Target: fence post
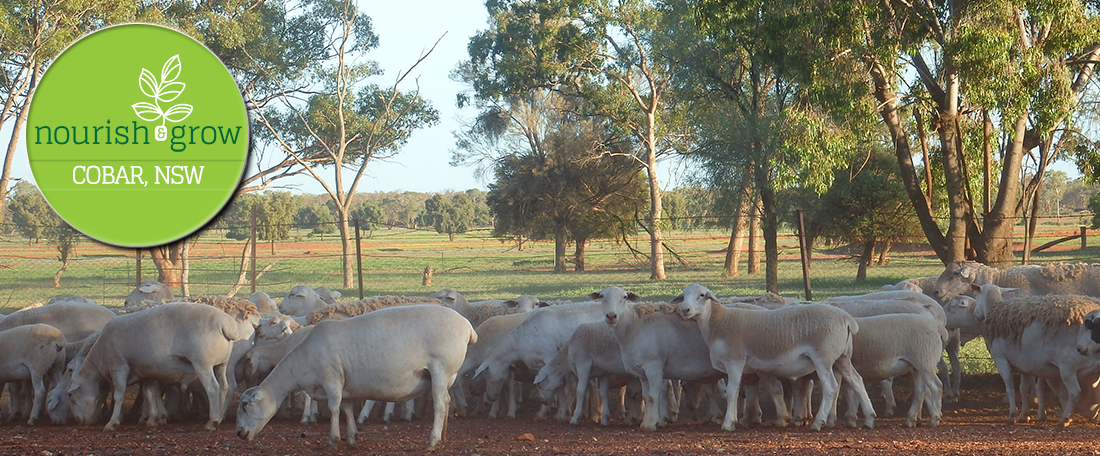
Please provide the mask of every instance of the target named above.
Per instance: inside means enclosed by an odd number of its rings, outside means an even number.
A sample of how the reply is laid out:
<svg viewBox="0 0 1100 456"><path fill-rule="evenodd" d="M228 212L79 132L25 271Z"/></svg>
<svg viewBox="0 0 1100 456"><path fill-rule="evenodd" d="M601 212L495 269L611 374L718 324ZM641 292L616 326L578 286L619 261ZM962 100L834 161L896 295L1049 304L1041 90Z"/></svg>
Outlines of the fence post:
<svg viewBox="0 0 1100 456"><path fill-rule="evenodd" d="M140 248L135 249L136 263L136 282L137 282L136 286L140 286L143 281L142 278L142 252Z"/></svg>
<svg viewBox="0 0 1100 456"><path fill-rule="evenodd" d="M363 276L362 271L361 240L359 221L358 218L354 218L355 230L356 255L357 263L358 289L360 300L364 299Z"/></svg>
<svg viewBox="0 0 1100 456"><path fill-rule="evenodd" d="M798 233L802 270L804 282L805 298L808 301L812 301L812 292L809 273L809 255L807 242L805 232L803 214L803 210L798 210L797 213L799 229Z"/></svg>
<svg viewBox="0 0 1100 456"><path fill-rule="evenodd" d="M250 234L251 252L251 256L250 260L251 264L251 292L256 293L256 242L257 240L256 229L258 208L257 205L252 205L251 210Z"/></svg>
<svg viewBox="0 0 1100 456"><path fill-rule="evenodd" d="M1080 226L1080 231L1081 249L1086 249L1087 247L1087 227L1085 226Z"/></svg>

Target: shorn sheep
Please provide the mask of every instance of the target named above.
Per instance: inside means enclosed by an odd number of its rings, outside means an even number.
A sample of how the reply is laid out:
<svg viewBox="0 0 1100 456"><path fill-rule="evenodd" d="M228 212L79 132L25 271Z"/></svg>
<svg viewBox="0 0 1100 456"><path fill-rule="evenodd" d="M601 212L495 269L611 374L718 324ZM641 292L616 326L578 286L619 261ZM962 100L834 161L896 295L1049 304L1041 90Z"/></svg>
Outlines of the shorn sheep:
<svg viewBox="0 0 1100 456"><path fill-rule="evenodd" d="M124 392L131 378L148 379L179 385L187 385L197 378L201 383L209 399L210 418L205 428L213 430L223 418L227 389L226 366L231 354L232 342L243 338L236 321L224 312L209 305L193 303L169 303L142 311L116 317L105 325L80 369L75 372L68 390L72 412L77 421L84 425L91 424L101 387L104 383L113 388L114 406L111 418L104 429L108 431L115 429L120 423Z"/></svg>
<svg viewBox="0 0 1100 456"><path fill-rule="evenodd" d="M696 321L710 349L711 361L715 368L727 374L727 408L722 430L733 431L737 420L737 403L743 374L759 372L787 378L797 378L816 372L822 387L822 400L811 426L812 430L820 430L835 407L838 394L838 383L834 370L851 383L866 414L865 426L874 427L874 413L861 378L851 364L852 338L859 329L853 317L835 307L813 304L783 307L775 310L753 310L724 307L713 293L704 286L696 284L688 287L671 302L679 305L682 318Z"/></svg>
<svg viewBox="0 0 1100 456"><path fill-rule="evenodd" d="M434 450L442 441L450 400L448 391L464 358L468 345L476 342L477 334L466 319L453 310L434 305L413 305L387 308L344 320L328 320L318 323L300 344L289 352L261 384L244 391L237 412L237 436L251 441L274 415L283 399L293 391L304 390L316 399L327 399L331 417L330 445L339 439L339 417L342 410L348 426L347 444L355 446L356 423L350 402L343 399L366 399L384 401L407 401L431 389L435 417L427 447Z"/></svg>
<svg viewBox="0 0 1100 456"><path fill-rule="evenodd" d="M1046 294L1100 296L1100 265L1081 263L1052 263L1044 266L1032 265L1018 266L1002 270L971 261L958 261L947 265L944 272L940 275L931 293L939 302L944 303L956 295L969 293L972 285L994 284L1006 288L1014 288L1017 297L1041 295Z"/></svg>
<svg viewBox="0 0 1100 456"><path fill-rule="evenodd" d="M170 302L175 298L171 289L161 282L153 280L144 282L134 289L124 300L124 307L128 307L139 306L146 302L160 303Z"/></svg>
<svg viewBox="0 0 1100 456"><path fill-rule="evenodd" d="M436 299L420 297L386 296L379 296L351 303L329 305L310 312L307 316L307 323L313 325L323 320L335 319L339 320L361 315L381 309L390 307L420 304L427 304L442 305L442 302Z"/></svg>
<svg viewBox="0 0 1100 456"><path fill-rule="evenodd" d="M429 295L429 298L439 299L445 305L454 309L467 318L475 328L490 318L501 315L529 312L538 308L550 306L550 303L544 302L533 296L525 295L512 299L502 300L484 301L471 303L459 292L449 289L442 289Z"/></svg>
<svg viewBox="0 0 1100 456"><path fill-rule="evenodd" d="M7 382L16 382L29 381L33 389L33 403L31 413L27 423L32 426L37 423L45 401L46 392L45 378L51 374L55 384L64 366L66 341L60 330L45 324L31 324L20 326L0 332L0 388Z"/></svg>

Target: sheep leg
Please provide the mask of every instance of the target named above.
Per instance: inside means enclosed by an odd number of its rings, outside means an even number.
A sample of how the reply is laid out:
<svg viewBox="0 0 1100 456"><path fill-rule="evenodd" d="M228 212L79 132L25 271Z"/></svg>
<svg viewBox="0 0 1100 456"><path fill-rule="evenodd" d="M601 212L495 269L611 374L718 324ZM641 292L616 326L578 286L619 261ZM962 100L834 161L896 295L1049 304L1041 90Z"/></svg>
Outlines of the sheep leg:
<svg viewBox="0 0 1100 456"><path fill-rule="evenodd" d="M880 384L885 402L885 410L884 412L886 416L895 416L896 403L896 399L893 392L893 378L880 380Z"/></svg>
<svg viewBox="0 0 1100 456"><path fill-rule="evenodd" d="M347 429L347 436L346 441L349 447L356 448L356 435L357 431L355 419L355 415L353 410L352 401L344 401L340 407L345 417Z"/></svg>
<svg viewBox="0 0 1100 456"><path fill-rule="evenodd" d="M385 406L383 417L383 422L387 424L391 422L395 407L397 403L391 402L387 402Z"/></svg>
<svg viewBox="0 0 1100 456"><path fill-rule="evenodd" d="M333 447L340 438L339 426L342 398L342 385L335 385L327 384L323 386L327 398L328 408L330 412L330 433L328 441L329 446Z"/></svg>
<svg viewBox="0 0 1100 456"><path fill-rule="evenodd" d="M644 379L643 384L643 397L644 415L641 427L641 431L655 431L659 420L660 409L658 403L661 397L661 390L664 379L660 368L650 365L643 366Z"/></svg>
<svg viewBox="0 0 1100 456"><path fill-rule="evenodd" d="M499 400L495 401L491 401L488 397L487 391L483 397L483 402L491 402L490 409L488 413L489 418L496 419L499 413L500 404Z"/></svg>
<svg viewBox="0 0 1100 456"><path fill-rule="evenodd" d="M555 420L564 422L569 415L569 398L565 391L559 391L557 395L558 401L558 409L555 416ZM583 405L584 400L585 399L579 389L574 396L578 396ZM580 412L583 414L583 407Z"/></svg>
<svg viewBox="0 0 1100 456"><path fill-rule="evenodd" d="M358 417L357 423L362 424L368 419L371 412L376 402L372 400L366 400Z"/></svg>
<svg viewBox="0 0 1100 456"><path fill-rule="evenodd" d="M1060 374L1066 393L1066 401L1062 404L1063 411L1058 425L1065 427L1070 425L1072 421L1072 417L1077 401L1082 389L1078 380L1076 371L1069 369L1064 369L1060 368Z"/></svg>
<svg viewBox="0 0 1100 456"><path fill-rule="evenodd" d="M582 417L584 402L590 376L591 363L579 363L576 367L577 386L575 407L574 412L570 420L570 424L575 426L579 424Z"/></svg>
<svg viewBox="0 0 1100 456"><path fill-rule="evenodd" d="M123 365L115 368L111 372L114 389L113 393L114 403L111 417L103 431L114 431L121 422L122 409L129 372L128 366Z"/></svg>
<svg viewBox="0 0 1100 456"><path fill-rule="evenodd" d="M864 428L868 429L872 429L877 415L866 390L862 376L856 371L851 363L850 355L844 353L834 362L834 366L842 376L843 380L849 382L854 390L857 398L860 402L860 406L864 414ZM835 408L835 397L834 400L833 398Z"/></svg>
<svg viewBox="0 0 1100 456"><path fill-rule="evenodd" d="M1026 423L1030 421L1030 409L1035 393L1037 378L1027 374L1021 374L1019 387L1020 401L1020 409L1018 417L1018 422Z"/></svg>
<svg viewBox="0 0 1100 456"><path fill-rule="evenodd" d="M218 389L217 393L218 411L218 422L223 421L227 411L228 404L232 398L236 387L235 376L229 374L229 364L218 364L213 367L214 378ZM231 377L233 379L232 390L230 381Z"/></svg>
<svg viewBox="0 0 1100 456"><path fill-rule="evenodd" d="M961 334L961 330L957 329L950 332L946 349L948 354L951 369L946 394L950 400L957 403L961 399L960 394L962 366L959 354L962 345Z"/></svg>
<svg viewBox="0 0 1100 456"><path fill-rule="evenodd" d="M316 423L318 413L316 409L316 403L309 394L302 392L301 394L303 406L303 412L300 424Z"/></svg>
<svg viewBox="0 0 1100 456"><path fill-rule="evenodd" d="M21 414L20 411L22 407L22 393L21 382L9 382L7 385L9 397L9 413L7 421L11 422L18 418Z"/></svg>
<svg viewBox="0 0 1100 456"><path fill-rule="evenodd" d="M31 378L31 382L33 390L33 403L29 419L27 423L31 426L34 426L40 416L45 397L46 388L45 387L42 374L32 372Z"/></svg>
<svg viewBox="0 0 1100 456"><path fill-rule="evenodd" d="M141 392L144 396L145 404L143 408L143 416L139 421L144 423L148 427L156 427L159 420L158 414L159 410L156 404L159 400L160 392L160 383L155 381L146 381L141 383Z"/></svg>
<svg viewBox="0 0 1100 456"><path fill-rule="evenodd" d="M410 399L404 403L404 407L403 414L402 418L406 421L412 421L416 407L415 399Z"/></svg>
<svg viewBox="0 0 1100 456"><path fill-rule="evenodd" d="M734 431L738 415L738 397L741 384L741 379L743 372L743 365L740 364L726 363L723 370L727 373L727 382L726 393L727 405L725 417L721 429L724 431Z"/></svg>
<svg viewBox="0 0 1100 456"><path fill-rule="evenodd" d="M918 371L918 375L923 378L926 385L925 390L925 399L930 413L929 426L938 426L942 418L942 409L943 387L942 381L927 369L923 373ZM920 411L918 408L918 420Z"/></svg>
<svg viewBox="0 0 1100 456"><path fill-rule="evenodd" d="M609 377L598 379L599 389L599 394L601 403L600 426L608 426L610 418L610 385L611 381Z"/></svg>
<svg viewBox="0 0 1100 456"><path fill-rule="evenodd" d="M221 383L216 379L215 367L206 369L202 368L197 361L193 361L192 363L201 384L207 396L209 418L205 428L208 430L215 430L222 420L223 416L222 403L224 399L224 391L221 386L225 383ZM222 381L224 382L224 364L222 364Z"/></svg>
<svg viewBox="0 0 1100 456"><path fill-rule="evenodd" d="M822 399L817 412L811 425L811 430L818 431L822 429L828 418L830 411L835 408L837 400L839 383L836 377L833 373L833 366L828 365L825 361L818 356L814 355L811 359L816 368L818 378L821 383L822 391Z"/></svg>
<svg viewBox="0 0 1100 456"><path fill-rule="evenodd" d="M1008 360L1002 356L993 355L995 364L1001 377L1004 382L1009 403L1008 424L1015 424L1018 410L1016 400L1016 390L1012 376L1012 367Z"/></svg>
<svg viewBox="0 0 1100 456"><path fill-rule="evenodd" d="M521 401L522 397L519 391L520 387L519 383L514 380L510 374L508 382L508 407L507 418L515 419L519 402Z"/></svg>
<svg viewBox="0 0 1100 456"><path fill-rule="evenodd" d="M435 451L445 439L445 431L447 423L450 398L448 391L450 386L447 379L452 378L447 375L445 367L438 361L429 362L428 368L431 379L431 390L433 402L433 424L432 429L427 447L428 451Z"/></svg>
<svg viewBox="0 0 1100 456"><path fill-rule="evenodd" d="M455 382L451 389L453 397L457 406L457 412L458 416L463 417L467 416L469 406L464 389L464 380L460 378L455 381Z"/></svg>
<svg viewBox="0 0 1100 456"><path fill-rule="evenodd" d="M669 398L668 405L667 422L670 423L678 421L683 396L682 383L678 380L670 380L668 398Z"/></svg>

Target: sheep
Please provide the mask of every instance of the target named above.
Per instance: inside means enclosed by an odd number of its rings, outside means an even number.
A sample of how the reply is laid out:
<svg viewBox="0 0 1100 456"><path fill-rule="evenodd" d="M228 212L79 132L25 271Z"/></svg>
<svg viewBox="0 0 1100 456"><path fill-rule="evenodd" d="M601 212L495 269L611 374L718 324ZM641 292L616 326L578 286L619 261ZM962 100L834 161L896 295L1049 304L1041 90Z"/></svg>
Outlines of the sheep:
<svg viewBox="0 0 1100 456"><path fill-rule="evenodd" d="M323 307L327 304L316 292L313 288L305 285L299 285L293 287L279 304L278 309L281 313L292 316L305 316L314 311Z"/></svg>
<svg viewBox="0 0 1100 456"><path fill-rule="evenodd" d="M1017 289L1016 294L1020 297L1046 294L1100 296L1100 264L1072 263L1052 263L1044 266L1028 265L1001 270L970 261L961 261L948 264L945 270L939 277L932 291L932 296L943 303L956 295L971 292L971 285L993 284L1003 287L1011 287Z"/></svg>
<svg viewBox="0 0 1100 456"><path fill-rule="evenodd" d="M313 288L318 297L322 300L328 305L336 304L337 300L342 297L342 293L338 291L332 290L322 286L322 287Z"/></svg>
<svg viewBox="0 0 1100 456"><path fill-rule="evenodd" d="M459 292L449 289L442 289L429 295L429 298L439 299L445 305L454 309L467 318L475 328L490 318L494 316L528 312L537 308L550 306L550 304L532 296L524 295L513 299L505 300L484 301L471 303Z"/></svg>
<svg viewBox="0 0 1100 456"><path fill-rule="evenodd" d="M114 406L112 415L104 430L113 431L120 423L124 392L131 377L157 380L185 386L197 377L208 396L210 416L206 426L208 430L214 430L223 418L227 389L226 366L231 354L233 341L244 338L236 321L224 312L211 306L194 303L168 303L154 308L117 317L105 325L80 369L75 372L68 390L73 414L77 421L83 425L90 424L102 381L113 386Z"/></svg>
<svg viewBox="0 0 1100 456"><path fill-rule="evenodd" d="M823 393L821 405L811 426L812 430L820 430L836 404L838 385L834 370L852 383L866 412L865 426L873 427L874 413L861 378L851 364L852 337L859 329L853 317L834 307L817 304L790 306L774 310L728 309L722 306L717 297L704 286L696 284L689 286L670 302L680 305L680 314L684 319L695 320L709 348L712 364L727 375L727 408L722 430L732 431L737 418L737 404L742 374L749 372L761 372L781 377L793 378L802 377L816 371Z"/></svg>
<svg viewBox="0 0 1100 456"><path fill-rule="evenodd" d="M919 278L907 279L900 281L895 284L888 284L881 287L882 291L889 291L906 290L921 293L931 293L939 276L928 276Z"/></svg>
<svg viewBox="0 0 1100 456"><path fill-rule="evenodd" d="M720 302L724 304L733 304L742 303L751 304L762 308L773 309L797 302L770 292L767 292L760 296L733 296L720 298Z"/></svg>
<svg viewBox="0 0 1100 456"><path fill-rule="evenodd" d="M1088 312L1082 320L1082 326L1078 333L1077 343L1076 345L1078 352L1082 355L1096 358L1100 358L1100 320L1100 310Z"/></svg>
<svg viewBox="0 0 1100 456"><path fill-rule="evenodd" d="M1086 315L1100 308L1100 301L1082 296L1066 295L1049 295L1004 299L1002 294L1013 291L991 284L976 286L978 293L973 311L975 318L983 323L985 336L992 356L1005 385L1009 401L1009 423L1015 423L1017 419L1017 406L1012 376L1014 372L1062 382L1059 388L1063 409L1058 424L1068 426L1082 390L1082 379L1088 388L1089 403L1095 406L1098 392L1095 385L1100 375L1100 360L1080 354L1076 347Z"/></svg>
<svg viewBox="0 0 1100 456"><path fill-rule="evenodd" d="M214 307L224 312L237 322L240 339L233 342L233 347L230 359L227 365L228 397L226 403L231 399L237 388L237 374L243 375L243 364L239 364L254 344L252 340L256 327L260 322L260 315L254 303L243 299L216 295L194 295L178 299L177 302L186 302L206 304Z"/></svg>
<svg viewBox="0 0 1100 456"><path fill-rule="evenodd" d="M80 368L92 346L101 334L97 331L83 340L69 343L66 347L66 353L69 360L64 372L48 393L47 398L47 411L53 423L57 425L65 425L70 417L70 403L67 391L71 383L72 375Z"/></svg>
<svg viewBox="0 0 1100 456"><path fill-rule="evenodd" d="M344 319L368 313L383 308L419 304L431 304L442 305L442 302L436 299L417 297L385 296L380 296L359 301L353 303L329 305L310 312L306 317L308 325L313 325L323 320L332 319Z"/></svg>
<svg viewBox="0 0 1100 456"><path fill-rule="evenodd" d="M579 325L570 338L549 363L539 370L534 381L538 388L540 398L544 404L550 405L555 394L562 390L570 374L576 375L576 404L569 424L579 425L584 409L585 394L590 378L597 378L599 382L599 394L602 406L600 425L608 427L610 418L609 391L612 378L619 378L630 375L623 364L622 354L614 332L605 322L596 321Z"/></svg>
<svg viewBox="0 0 1100 456"><path fill-rule="evenodd" d="M486 394L489 400L494 401L498 399L505 381L509 379L510 368L513 364L524 363L528 369L538 370L551 360L580 324L598 320L603 316L598 302L585 302L575 304L542 308L530 313L527 317L500 341L475 372L475 377L486 373ZM546 413L544 408L540 414Z"/></svg>
<svg viewBox="0 0 1100 456"><path fill-rule="evenodd" d="M33 404L27 425L35 425L41 413L47 392L44 380L47 375L53 375L55 384L60 375L66 357L65 350L67 342L61 331L47 324L28 324L0 331L0 387L7 382L18 382L29 381L33 389ZM17 409L11 409L12 416L16 414Z"/></svg>
<svg viewBox="0 0 1100 456"><path fill-rule="evenodd" d="M76 297L52 302L44 306L13 313L0 322L0 331L6 330L19 326L37 323L47 324L56 328L61 331L67 341L75 342L83 339L102 328L108 321L115 317L115 313L108 309L84 298Z"/></svg>
<svg viewBox="0 0 1100 456"><path fill-rule="evenodd" d="M455 386L460 416L465 416L467 407L464 391L468 385L466 375L471 374L482 364L505 337L529 315L527 314L510 314L493 317L476 327L478 335L478 342L469 347L464 361L459 371ZM514 385L511 386L508 401L507 418L516 418L517 408ZM492 419L498 416L499 401L493 400L493 404L488 414Z"/></svg>
<svg viewBox="0 0 1100 456"><path fill-rule="evenodd" d="M911 406L905 422L906 427L914 427L920 416L922 402L929 406L931 426L937 426L942 416L941 407L943 383L936 375L936 365L941 359L941 355L948 336L946 328L941 324L925 316L909 314L886 314L884 315L855 318L859 329L854 335L851 361L857 372L867 381L882 380L913 373L914 386ZM848 411L850 419L854 424L855 406L850 395Z"/></svg>
<svg viewBox="0 0 1100 456"><path fill-rule="evenodd" d="M467 320L455 311L434 305L412 305L388 308L344 320L328 320L318 323L313 331L281 361L261 384L245 391L238 406L237 419L237 436L250 441L259 433L275 413L284 397L292 391L304 390L314 397L327 399L331 414L330 445L339 438L339 412L343 409L347 422L347 443L354 447L356 430L350 403L342 400L355 398L390 401L404 401L418 396L430 388L434 407L434 420L427 448L433 451L442 441L450 399L448 393L469 345L477 341L477 334Z"/></svg>
<svg viewBox="0 0 1100 456"><path fill-rule="evenodd" d="M645 414L640 429L644 431L653 431L660 424L659 405L660 391L665 379L716 381L721 375L711 364L711 358L706 341L702 338L696 324L674 315L679 307L673 304L637 304L639 297L618 287L608 287L601 291L589 294L588 298L600 302L606 324L612 328L621 350L623 364L629 373L642 380Z"/></svg>
<svg viewBox="0 0 1100 456"><path fill-rule="evenodd" d="M285 315L276 315L261 319L256 331L257 338L260 340L272 340L281 339L292 334L303 327L290 317Z"/></svg>
<svg viewBox="0 0 1100 456"><path fill-rule="evenodd" d="M140 305L146 301L157 303L163 303L172 301L174 297L171 289L159 281L151 280L142 283L131 292L124 301L124 307L131 307Z"/></svg>
<svg viewBox="0 0 1100 456"><path fill-rule="evenodd" d="M279 314L278 307L273 299L265 292L255 292L250 295L249 301L254 303L258 311L264 314Z"/></svg>

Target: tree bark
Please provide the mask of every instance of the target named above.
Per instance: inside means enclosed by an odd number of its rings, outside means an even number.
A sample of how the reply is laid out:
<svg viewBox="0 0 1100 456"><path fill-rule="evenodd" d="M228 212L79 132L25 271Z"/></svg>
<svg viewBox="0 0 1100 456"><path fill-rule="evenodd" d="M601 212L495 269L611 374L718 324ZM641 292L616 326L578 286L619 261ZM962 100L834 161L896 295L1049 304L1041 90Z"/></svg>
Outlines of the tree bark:
<svg viewBox="0 0 1100 456"><path fill-rule="evenodd" d="M30 102L30 96L24 102L14 123L6 152L2 171L0 171L0 214L3 214L3 208L6 202L9 187L11 184L10 177L12 169L14 157L19 140L21 131L25 124L29 112ZM37 82L39 67L36 63L31 71L29 84L30 88L29 94L33 95ZM8 95L15 98L16 94L13 93Z"/></svg>
<svg viewBox="0 0 1100 456"><path fill-rule="evenodd" d="M342 259L343 285L346 288L352 288L354 276L354 260L352 252L354 252L354 242L349 223L346 211L341 210L337 210L339 232L342 248Z"/></svg>
<svg viewBox="0 0 1100 456"><path fill-rule="evenodd" d="M886 263L888 254L892 244L892 240L882 240L882 246L879 252L879 255L877 263L880 266L884 266Z"/></svg>
<svg viewBox="0 0 1100 456"><path fill-rule="evenodd" d="M758 237L760 232L760 206L759 195L756 195L751 201L749 231L748 235L747 270L747 274L760 274L759 245Z"/></svg>
<svg viewBox="0 0 1100 456"><path fill-rule="evenodd" d="M574 272L586 272L585 258L585 254L587 239L575 239L575 263Z"/></svg>
<svg viewBox="0 0 1100 456"><path fill-rule="evenodd" d="M54 289L61 289L60 283L60 279L63 274L67 269L69 265L69 261L64 261L60 269L55 275L53 279L54 281Z"/></svg>
<svg viewBox="0 0 1100 456"><path fill-rule="evenodd" d="M866 281L867 275L867 270L873 261L875 248L877 242L877 238L871 238L864 241L864 249L862 253L856 278L856 282L861 282Z"/></svg>
<svg viewBox="0 0 1100 456"><path fill-rule="evenodd" d="M566 263L565 259L566 255L567 239L567 233L565 227L560 226L555 229L555 244L554 273L566 273Z"/></svg>
<svg viewBox="0 0 1100 456"><path fill-rule="evenodd" d="M182 282L182 265L180 256L181 250L180 241L150 249L153 261L158 270L158 281L164 284L169 288L174 289L179 289Z"/></svg>
<svg viewBox="0 0 1100 456"><path fill-rule="evenodd" d="M982 234L975 246L977 261L990 266L1003 269L1012 266L1015 259L1012 249L1014 235L1013 230L1020 212L1019 198L1020 176L1023 157L1026 153L1024 142L1028 119L1027 113L1016 119L1014 139L1004 154L997 198L989 213L984 220Z"/></svg>
<svg viewBox="0 0 1100 456"><path fill-rule="evenodd" d="M765 165L758 165L755 174L756 182L760 197L761 215L761 225L765 246L765 291L778 294L778 246L777 241L779 221L776 211L776 204L770 169ZM762 147L762 144L757 144L753 147Z"/></svg>
<svg viewBox="0 0 1100 456"><path fill-rule="evenodd" d="M744 241L746 225L746 208L751 202L750 191L751 193L751 186L746 185L742 190L735 207L731 232L727 247L723 272L723 276L728 277L735 277L739 276L739 264Z"/></svg>
<svg viewBox="0 0 1100 456"><path fill-rule="evenodd" d="M662 197L657 174L657 158L655 130L656 126L654 113L650 112L647 116L649 121L648 140L646 146L648 155L646 165L650 189L650 210L648 223L650 230L651 252L651 280L665 280L666 276L664 264L663 248L663 238L660 226L662 218Z"/></svg>

